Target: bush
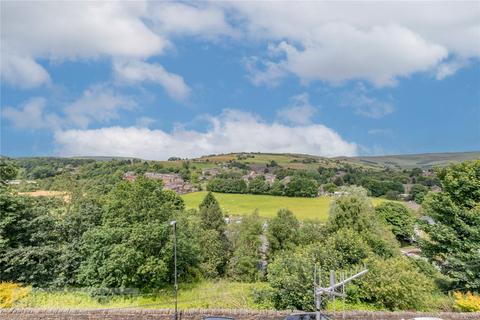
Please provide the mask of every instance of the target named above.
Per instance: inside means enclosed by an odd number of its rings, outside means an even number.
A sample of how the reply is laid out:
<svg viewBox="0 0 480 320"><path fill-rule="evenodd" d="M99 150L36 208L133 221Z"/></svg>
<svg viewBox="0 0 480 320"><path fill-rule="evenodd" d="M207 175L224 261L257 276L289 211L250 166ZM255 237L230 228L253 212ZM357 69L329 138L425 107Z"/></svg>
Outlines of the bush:
<svg viewBox="0 0 480 320"><path fill-rule="evenodd" d="M384 307L390 310L421 310L427 307L428 302L428 298L434 290L434 286L431 280L426 276L417 270L416 266L406 258L401 256L384 260L376 259L369 260L367 264L369 271L361 280L356 289L355 295L358 300L374 304L380 307Z"/></svg>
<svg viewBox="0 0 480 320"><path fill-rule="evenodd" d="M417 184L413 185L410 191L411 196L413 200L417 203L421 204L422 203L425 196L428 192L428 188L420 184Z"/></svg>
<svg viewBox="0 0 480 320"><path fill-rule="evenodd" d="M31 292L31 287L22 287L20 284L12 282L0 282L0 308L9 308L13 306L15 302L27 296Z"/></svg>
<svg viewBox="0 0 480 320"><path fill-rule="evenodd" d="M465 294L460 293L462 292L454 292L454 296L456 304L457 309L461 311L468 312L475 312L480 311L480 296L475 294L470 293L472 292L468 292Z"/></svg>

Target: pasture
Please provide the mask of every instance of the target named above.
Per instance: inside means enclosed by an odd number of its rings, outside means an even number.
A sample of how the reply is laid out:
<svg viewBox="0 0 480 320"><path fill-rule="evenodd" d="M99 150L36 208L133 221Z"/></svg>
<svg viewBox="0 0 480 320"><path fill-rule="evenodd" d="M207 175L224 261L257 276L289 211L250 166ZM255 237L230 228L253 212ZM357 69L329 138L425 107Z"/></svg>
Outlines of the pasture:
<svg viewBox="0 0 480 320"><path fill-rule="evenodd" d="M319 220L325 222L328 218L328 213L333 197L328 196L324 196L316 198L299 198L278 196L243 194L234 194L214 193L215 197L219 202L222 209L225 215L243 215L252 213L257 208L260 216L268 218L274 217L279 209L284 208L290 209L296 216L299 220ZM182 195L187 208L197 208L207 193L206 191L201 191ZM375 205L387 200L376 198L372 198L373 204Z"/></svg>

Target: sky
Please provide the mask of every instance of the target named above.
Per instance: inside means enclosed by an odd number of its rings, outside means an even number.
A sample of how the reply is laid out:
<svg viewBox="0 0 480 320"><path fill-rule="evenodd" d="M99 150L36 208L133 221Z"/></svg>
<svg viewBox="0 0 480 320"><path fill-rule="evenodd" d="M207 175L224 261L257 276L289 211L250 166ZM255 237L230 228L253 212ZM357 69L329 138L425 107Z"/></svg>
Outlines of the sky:
<svg viewBox="0 0 480 320"><path fill-rule="evenodd" d="M205 2L201 1L159 2L103 2L99 1L55 2L1 1L1 118L0 155L16 157L25 156L120 156L162 160L174 156L181 158L231 152L250 152L303 153L328 157L439 152L479 151L480 144L480 2L393 2L287 2Z"/></svg>

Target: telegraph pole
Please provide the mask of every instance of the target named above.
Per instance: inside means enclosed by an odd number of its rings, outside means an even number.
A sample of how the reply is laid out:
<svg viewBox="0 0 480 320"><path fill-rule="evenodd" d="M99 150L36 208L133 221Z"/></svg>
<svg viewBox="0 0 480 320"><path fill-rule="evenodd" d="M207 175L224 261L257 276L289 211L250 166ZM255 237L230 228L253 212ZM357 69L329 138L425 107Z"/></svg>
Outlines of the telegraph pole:
<svg viewBox="0 0 480 320"><path fill-rule="evenodd" d="M174 220L169 223L173 226L174 246L174 281L175 301L175 320L178 320L178 293L177 272L177 247L176 226L176 221Z"/></svg>

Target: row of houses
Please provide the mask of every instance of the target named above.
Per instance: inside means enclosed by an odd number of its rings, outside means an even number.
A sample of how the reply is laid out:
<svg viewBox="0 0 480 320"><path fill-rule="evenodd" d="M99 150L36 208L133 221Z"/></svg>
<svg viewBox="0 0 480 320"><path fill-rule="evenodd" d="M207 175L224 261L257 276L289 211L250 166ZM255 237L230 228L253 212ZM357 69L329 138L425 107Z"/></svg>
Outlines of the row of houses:
<svg viewBox="0 0 480 320"><path fill-rule="evenodd" d="M146 172L144 175L146 178L154 180L161 180L165 189L172 190L179 194L183 194L198 191L198 189L188 182L183 179L179 174L175 173L164 173ZM129 181L136 181L137 176L134 172L130 171L124 174L123 179Z"/></svg>

